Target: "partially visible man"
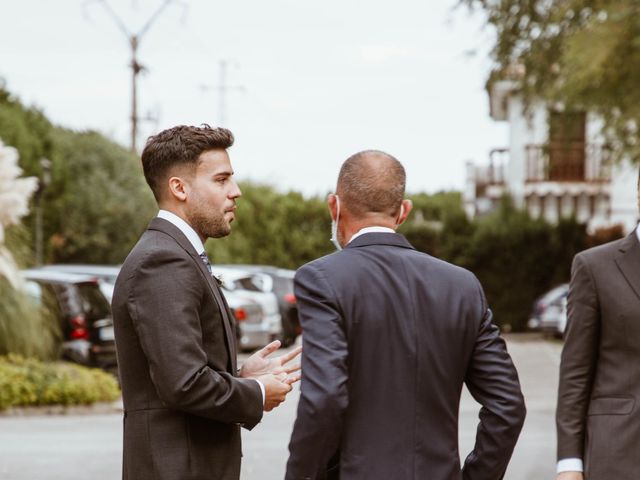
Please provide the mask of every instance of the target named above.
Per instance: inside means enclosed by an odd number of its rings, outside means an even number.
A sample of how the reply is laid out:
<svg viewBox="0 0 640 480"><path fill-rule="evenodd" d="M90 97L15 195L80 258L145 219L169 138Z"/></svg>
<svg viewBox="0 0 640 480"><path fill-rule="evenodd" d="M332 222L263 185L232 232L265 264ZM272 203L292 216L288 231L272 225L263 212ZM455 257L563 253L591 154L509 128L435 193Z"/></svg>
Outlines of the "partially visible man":
<svg viewBox="0 0 640 480"><path fill-rule="evenodd" d="M298 412L290 443L286 480L331 478L378 480L400 479L497 480L503 477L524 421L525 408L516 371L493 319L478 280L469 272L415 250L395 229L405 221L413 205L404 199L405 171L397 159L380 151L365 151L348 158L341 168L335 195L330 195L328 201L333 223L333 239L342 250L300 267L294 280L303 332L302 384ZM463 383L482 406L475 447L461 469L458 448L458 410Z"/></svg>
<svg viewBox="0 0 640 480"><path fill-rule="evenodd" d="M558 401L556 417L557 429L558 480L640 480L640 359L640 226L625 238L581 252L574 258L568 300L568 317L561 362ZM640 210L640 178L639 174L638 193Z"/></svg>
<svg viewBox="0 0 640 480"><path fill-rule="evenodd" d="M124 441L123 478L129 480L238 480L240 473L240 425L250 429L260 421L264 410L270 410L283 401L296 377L285 378L296 369L283 367L298 351L271 361L266 357L278 348L279 342L274 342L248 360L238 375L236 364L236 340L234 319L216 282L203 245L206 239L227 236L230 232L240 191L233 178L233 172L226 149L234 143L229 130L180 126L163 131L149 139L141 156L145 177L161 209L125 261L116 283L113 300L113 311L119 370L124 402Z"/></svg>

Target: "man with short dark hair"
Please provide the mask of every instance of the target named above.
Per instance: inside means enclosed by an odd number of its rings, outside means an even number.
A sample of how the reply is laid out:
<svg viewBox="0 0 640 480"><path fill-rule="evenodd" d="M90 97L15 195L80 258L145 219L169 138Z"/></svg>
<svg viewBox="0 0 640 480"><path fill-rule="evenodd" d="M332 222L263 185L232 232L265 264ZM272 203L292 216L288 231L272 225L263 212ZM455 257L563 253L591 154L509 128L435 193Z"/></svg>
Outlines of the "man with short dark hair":
<svg viewBox="0 0 640 480"><path fill-rule="evenodd" d="M640 442L640 323L640 225L626 237L579 253L574 257L567 306L568 318L561 360L557 410L556 414L557 436L558 480L640 480L640 464L638 457ZM638 185L638 207L640 212L640 171Z"/></svg>
<svg viewBox="0 0 640 480"><path fill-rule="evenodd" d="M241 370L237 371L235 321L215 280L204 247L205 239L227 236L230 232L240 191L235 181L227 150L233 143L232 133L222 128L179 126L161 132L148 140L142 155L143 171L161 210L125 260L117 280L113 298L113 311L119 370L124 402L124 441L123 478L129 480L239 480L241 452L240 425L250 429L260 421L264 411L269 411L283 401L297 375L290 376L297 368L283 365L299 354L299 349L270 361L267 356L279 347L279 342L273 342L247 360Z"/></svg>
<svg viewBox="0 0 640 480"><path fill-rule="evenodd" d="M347 159L340 171L336 192L327 199L332 219L332 238L339 251L302 266L295 276L295 290L303 332L302 384L298 413L290 443L286 480L336 478L347 480L431 479L444 480L498 480L503 477L526 415L517 374L491 315L478 280L467 271L416 251L395 229L405 221L413 205L404 198L405 170L397 159L380 151L363 151ZM458 410L463 383L482 406L476 444L461 470L458 449Z"/></svg>

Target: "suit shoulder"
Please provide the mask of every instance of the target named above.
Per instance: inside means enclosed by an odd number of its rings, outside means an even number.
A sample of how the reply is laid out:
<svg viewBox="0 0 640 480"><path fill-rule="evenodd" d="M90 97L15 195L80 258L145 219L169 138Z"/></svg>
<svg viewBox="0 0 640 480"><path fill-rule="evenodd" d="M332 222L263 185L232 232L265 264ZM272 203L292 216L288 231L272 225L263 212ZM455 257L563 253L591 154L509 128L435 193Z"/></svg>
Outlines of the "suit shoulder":
<svg viewBox="0 0 640 480"><path fill-rule="evenodd" d="M627 239L623 238L590 248L576 254L575 259L579 259L585 262L590 263L608 259L613 257L619 250L623 243Z"/></svg>
<svg viewBox="0 0 640 480"><path fill-rule="evenodd" d="M435 257L425 253L416 251L416 253L420 258L425 270L436 276L442 280L448 280L453 285L464 286L473 290L477 289L480 283L474 273L467 269Z"/></svg>
<svg viewBox="0 0 640 480"><path fill-rule="evenodd" d="M149 264L160 265L181 260L188 260L190 256L173 238L163 232L147 230L142 236L126 258L122 265L121 274L125 274L132 273L138 270L143 266Z"/></svg>

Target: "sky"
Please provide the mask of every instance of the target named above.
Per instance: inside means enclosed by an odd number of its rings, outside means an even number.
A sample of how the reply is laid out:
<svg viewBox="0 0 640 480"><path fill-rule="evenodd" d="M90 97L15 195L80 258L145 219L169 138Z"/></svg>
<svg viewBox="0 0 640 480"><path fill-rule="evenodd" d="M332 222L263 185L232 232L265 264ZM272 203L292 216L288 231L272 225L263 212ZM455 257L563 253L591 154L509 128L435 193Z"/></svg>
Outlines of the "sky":
<svg viewBox="0 0 640 480"><path fill-rule="evenodd" d="M489 54L494 34L483 27L482 14L471 15L466 8L455 8L457 0L325 0L321 2L302 0L183 0L170 3L141 38L137 59L147 68L139 78L139 115L151 119L141 122L138 144L142 146L148 135L178 124L220 124L232 130L237 140L230 153L237 179L268 183L283 191L294 189L310 196L332 192L341 163L353 153L370 148L384 150L401 160L407 171L407 190L412 193L464 188L466 161L486 162L489 150L507 144L507 126L490 119L485 83L492 64ZM131 79L129 42L101 0L0 0L0 74L9 90L27 105L39 107L57 125L80 130L95 129L128 147L130 132ZM137 33L165 0L106 0L107 4L130 32ZM221 61L227 61L226 92L222 117L220 107Z"/></svg>

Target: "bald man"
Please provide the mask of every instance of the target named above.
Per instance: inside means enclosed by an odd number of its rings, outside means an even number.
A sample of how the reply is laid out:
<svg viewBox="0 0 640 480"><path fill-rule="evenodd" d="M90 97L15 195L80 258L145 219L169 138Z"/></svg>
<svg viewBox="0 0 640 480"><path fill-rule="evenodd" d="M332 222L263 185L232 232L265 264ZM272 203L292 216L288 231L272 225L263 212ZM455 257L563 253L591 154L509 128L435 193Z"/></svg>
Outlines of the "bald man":
<svg viewBox="0 0 640 480"><path fill-rule="evenodd" d="M384 152L364 151L347 158L340 171L336 193L329 196L328 203L333 223L332 236L339 251L302 266L295 276L295 289L303 331L302 385L297 417L290 443L286 479L366 479L497 480L503 477L525 418L525 408L517 373L495 325L478 280L469 272L415 250L403 236L394 232L410 213L413 204L404 198L406 175L399 161ZM458 410L463 383L482 406L475 447L461 467L458 446Z"/></svg>

